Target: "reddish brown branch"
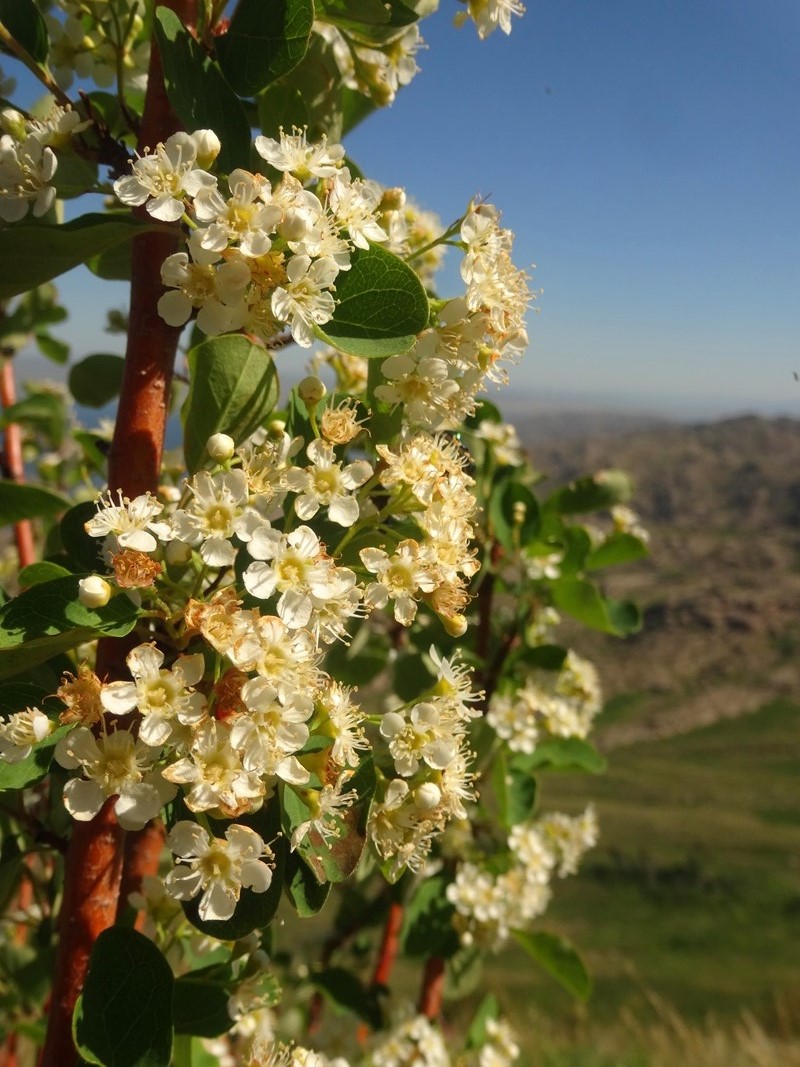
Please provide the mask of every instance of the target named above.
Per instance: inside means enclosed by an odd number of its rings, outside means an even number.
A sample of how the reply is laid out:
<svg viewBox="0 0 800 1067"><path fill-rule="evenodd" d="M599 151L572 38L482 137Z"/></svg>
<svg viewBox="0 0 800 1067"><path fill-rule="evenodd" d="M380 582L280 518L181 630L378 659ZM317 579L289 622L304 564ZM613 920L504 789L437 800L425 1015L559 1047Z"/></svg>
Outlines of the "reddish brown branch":
<svg viewBox="0 0 800 1067"><path fill-rule="evenodd" d="M80 1061L72 1041L71 1024L74 1006L82 988L92 946L99 934L113 923L116 912L122 868L122 848L124 836L113 813L113 798L108 800L92 822L76 822L66 862L65 888L60 917L60 941L50 1008L48 1032L40 1063L42 1067L72 1067Z"/></svg>
<svg viewBox="0 0 800 1067"><path fill-rule="evenodd" d="M401 903L391 902L385 924L378 958L372 980L373 987L388 986L400 946L400 936L403 920L403 907Z"/></svg>
<svg viewBox="0 0 800 1067"><path fill-rule="evenodd" d="M122 912L128 903L128 899L131 893L142 893L144 878L157 874L165 837L164 825L159 822L153 822L142 829L128 834L126 839L122 878L119 897L118 914ZM145 922L146 912L140 912L137 917L136 928L141 930Z"/></svg>
<svg viewBox="0 0 800 1067"><path fill-rule="evenodd" d="M426 962L418 1007L418 1012L434 1022L441 1015L445 978L445 961L439 957L431 957Z"/></svg>
<svg viewBox="0 0 800 1067"><path fill-rule="evenodd" d="M168 326L159 316L156 304L161 294L160 269L165 258L176 250L179 231L174 236L158 232L135 237L132 248L130 321L124 376L115 431L109 458L109 487L131 498L156 489L158 484L173 367L180 330ZM94 821L76 824L66 861L64 898L59 919L59 947L47 1038L40 1067L74 1067L79 1060L71 1038L71 1021L75 1003L82 988L94 939L116 921L122 880L124 833L119 829L109 801ZM139 145L140 152L168 138L179 126L167 99L158 49L153 42ZM125 640L105 639L99 643L97 672L100 677L113 679L124 677ZM197 0L164 0L187 27L195 26L197 14Z"/></svg>
<svg viewBox="0 0 800 1067"><path fill-rule="evenodd" d="M15 423L11 423L5 429L4 457L5 475L11 480L20 484L25 482L21 427ZM20 569L36 561L32 525L28 519L14 524L14 535ZM0 399L3 409L7 409L16 402L16 393L13 364L11 359L2 359L2 369L0 373Z"/></svg>

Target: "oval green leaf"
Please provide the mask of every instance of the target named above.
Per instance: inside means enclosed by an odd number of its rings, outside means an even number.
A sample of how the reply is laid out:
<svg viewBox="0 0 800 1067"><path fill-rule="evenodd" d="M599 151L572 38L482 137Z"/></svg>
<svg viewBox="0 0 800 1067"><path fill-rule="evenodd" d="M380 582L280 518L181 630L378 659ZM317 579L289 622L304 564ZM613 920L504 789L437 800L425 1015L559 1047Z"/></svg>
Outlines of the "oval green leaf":
<svg viewBox="0 0 800 1067"><path fill-rule="evenodd" d="M313 0L270 0L269 4L261 0L239 0L232 17L227 33L216 39L216 51L220 66L230 86L241 96L253 96L295 67L305 55L314 18Z"/></svg>
<svg viewBox="0 0 800 1067"><path fill-rule="evenodd" d="M128 216L111 217L100 214L88 214L63 225L33 224L21 224L0 229L0 300L6 300L54 278L106 250L129 240L142 230L158 228Z"/></svg>
<svg viewBox="0 0 800 1067"><path fill-rule="evenodd" d="M76 402L87 407L100 408L118 396L121 389L125 362L122 356L100 353L88 356L72 366L68 379L69 388Z"/></svg>
<svg viewBox="0 0 800 1067"><path fill-rule="evenodd" d="M184 452L187 468L191 474L209 460L205 448L209 437L216 432L227 433L238 445L257 429L273 409L278 399L278 379L271 356L265 348L254 344L242 335L227 335L206 341L189 351L190 389L181 411L184 430Z"/></svg>
<svg viewBox="0 0 800 1067"><path fill-rule="evenodd" d="M524 950L568 992L577 999L584 1001L589 997L592 985L591 979L581 958L570 942L565 939L546 932L529 933L521 931L513 931L514 937Z"/></svg>
<svg viewBox="0 0 800 1067"><path fill-rule="evenodd" d="M227 173L237 167L248 167L250 162L250 127L242 104L228 84L219 68L188 32L176 14L164 6L156 8L155 30L163 62L165 86L171 105L188 130L213 129L223 145L216 163L218 168Z"/></svg>
<svg viewBox="0 0 800 1067"><path fill-rule="evenodd" d="M132 630L140 612L125 594L116 596L102 608L88 609L78 601L78 575L56 579L33 586L0 608L0 678L11 676L91 639L102 636L124 636Z"/></svg>
<svg viewBox="0 0 800 1067"><path fill-rule="evenodd" d="M19 484L15 482L2 480L0 484L0 525L10 525L24 520L38 518L52 518L69 507L69 501L52 491L33 485Z"/></svg>
<svg viewBox="0 0 800 1067"><path fill-rule="evenodd" d="M38 64L44 64L47 59L49 47L49 39L45 20L33 0L0 0L0 20L11 35Z"/></svg>
<svg viewBox="0 0 800 1067"><path fill-rule="evenodd" d="M119 926L102 931L94 944L84 987L73 1016L73 1037L80 1053L89 1063L110 1067L169 1067L172 1053L172 1005L174 982L171 970L160 950L146 937L135 930Z"/></svg>
<svg viewBox="0 0 800 1067"><path fill-rule="evenodd" d="M356 249L351 256L351 269L338 275L336 289L337 307L333 317L319 333L320 338L342 352L367 357L383 358L406 351L412 347L417 336L427 325L429 310L428 299L418 276L398 257L379 246L371 245L368 250Z"/></svg>

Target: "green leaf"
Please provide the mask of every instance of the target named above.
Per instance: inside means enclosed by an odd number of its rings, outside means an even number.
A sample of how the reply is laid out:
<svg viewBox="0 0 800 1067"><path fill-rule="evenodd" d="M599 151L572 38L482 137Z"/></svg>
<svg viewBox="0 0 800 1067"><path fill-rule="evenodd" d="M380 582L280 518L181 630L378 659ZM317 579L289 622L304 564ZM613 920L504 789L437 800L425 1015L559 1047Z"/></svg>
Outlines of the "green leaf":
<svg viewBox="0 0 800 1067"><path fill-rule="evenodd" d="M470 1050L481 1048L487 1041L487 1023L491 1020L497 1020L500 1014L500 1007L497 999L491 992L482 1001L475 1014L468 1030L466 1047Z"/></svg>
<svg viewBox="0 0 800 1067"><path fill-rule="evenodd" d="M15 894L20 877L25 868L24 858L15 837L9 836L3 840L0 852L0 909L4 912Z"/></svg>
<svg viewBox="0 0 800 1067"><path fill-rule="evenodd" d="M70 349L69 345L62 341L53 337L45 331L41 330L35 333L36 342L42 354L56 363L62 365L68 361Z"/></svg>
<svg viewBox="0 0 800 1067"><path fill-rule="evenodd" d="M123 379L125 362L123 357L109 354L91 354L72 366L68 379L68 386L77 403L87 407L99 408L104 406L120 394Z"/></svg>
<svg viewBox="0 0 800 1067"><path fill-rule="evenodd" d="M130 928L118 926L102 931L92 948L86 980L73 1017L73 1036L79 1052L88 1063L111 1067L170 1067L173 1033L171 1014L174 981L171 970L159 949L145 936Z"/></svg>
<svg viewBox="0 0 800 1067"><path fill-rule="evenodd" d="M101 214L88 214L63 225L52 225L43 223L14 225L0 229L0 300L6 300L54 278L106 250L130 240L136 233L159 228L129 216L108 216Z"/></svg>
<svg viewBox="0 0 800 1067"><path fill-rule="evenodd" d="M412 24L419 18L417 11L398 0L327 0L322 0L318 17L322 20L361 33L389 28L393 29Z"/></svg>
<svg viewBox="0 0 800 1067"><path fill-rule="evenodd" d="M52 518L69 507L69 501L52 491L33 485L20 484L10 481L0 481L0 525L10 525L26 519L41 518Z"/></svg>
<svg viewBox="0 0 800 1067"><path fill-rule="evenodd" d="M290 852L288 857L285 889L299 917L309 917L318 913L324 905L329 895L331 887L330 883L320 883L311 870L296 852Z"/></svg>
<svg viewBox="0 0 800 1067"><path fill-rule="evenodd" d="M49 39L45 21L33 0L0 0L0 20L12 36L39 65L44 64L47 59L49 47Z"/></svg>
<svg viewBox="0 0 800 1067"><path fill-rule="evenodd" d="M21 588L26 588L58 578L69 576L71 572L66 568L58 564L48 561L40 561L27 566L20 571L18 580Z"/></svg>
<svg viewBox="0 0 800 1067"><path fill-rule="evenodd" d="M0 684L0 714L7 715L23 710L27 707L40 706L40 702L47 696L47 687L28 681L16 681L14 682Z"/></svg>
<svg viewBox="0 0 800 1067"><path fill-rule="evenodd" d="M366 828L369 809L375 789L376 776L373 761L371 757L363 760L354 774L347 783L347 790L355 790L358 797L337 821L340 827L340 836L326 843L313 827L298 845L297 851L312 871L320 883L345 881L357 867L366 843ZM289 839L296 828L312 817L312 812L302 795L287 785L283 791L283 809L282 818L284 831Z"/></svg>
<svg viewBox="0 0 800 1067"><path fill-rule="evenodd" d="M527 487L509 477L500 482L493 490L490 498L489 515L492 531L499 542L509 551L513 551L530 543L537 535L539 528L539 507L536 499Z"/></svg>
<svg viewBox="0 0 800 1067"><path fill-rule="evenodd" d="M270 86L259 95L257 103L258 107L259 124L264 135L277 139L281 128L290 131L293 126L301 128L309 123L308 110L302 92L294 87L280 83Z"/></svg>
<svg viewBox="0 0 800 1067"><path fill-rule="evenodd" d="M595 475L579 479L567 486L560 489L547 500L545 507L556 510L562 514L584 513L609 508L616 504L623 503L630 499L632 492L632 485L629 477L624 471L610 469L597 472Z"/></svg>
<svg viewBox="0 0 800 1067"><path fill-rule="evenodd" d="M53 184L56 188L58 198L63 199L74 198L83 194L94 187L97 181L97 164L83 158L73 153L60 153L58 167L53 180Z"/></svg>
<svg viewBox="0 0 800 1067"><path fill-rule="evenodd" d="M24 759L16 763L0 762L0 790L19 790L43 779L48 772L53 759L55 746L62 737L72 729L71 724L59 727L32 748L31 753Z"/></svg>
<svg viewBox="0 0 800 1067"><path fill-rule="evenodd" d="M411 348L418 334L426 327L428 319L428 300L423 287L414 271L395 255L378 246L371 245L368 250L356 249L351 258L351 268L337 277L336 294L338 302L334 316L319 333L320 337L339 350L354 355L381 358L404 352Z"/></svg>
<svg viewBox="0 0 800 1067"><path fill-rule="evenodd" d="M545 644L523 649L514 653L509 657L508 664L509 668L521 666L533 669L540 669L554 671L560 671L564 664L568 650L562 646L550 644ZM540 636L537 630L536 637Z"/></svg>
<svg viewBox="0 0 800 1067"><path fill-rule="evenodd" d="M98 609L87 609L78 600L78 574L42 583L27 590L0 608L0 678L8 677L99 636L125 636L135 625L139 611L125 594L112 598L108 604Z"/></svg>
<svg viewBox="0 0 800 1067"><path fill-rule="evenodd" d="M404 954L416 958L440 957L445 959L454 955L459 947L459 938L453 923L455 908L446 898L446 889L450 880L441 874L423 881L406 905L401 933L401 946Z"/></svg>
<svg viewBox="0 0 800 1067"><path fill-rule="evenodd" d="M529 770L538 767L551 767L561 770L579 770L595 774L604 773L607 768L607 760L588 742L579 738L552 738L537 745L532 754L516 754L511 762L513 767Z"/></svg>
<svg viewBox="0 0 800 1067"><path fill-rule="evenodd" d="M168 8L161 6L156 8L155 30L163 63L165 85L170 102L176 113L188 130L213 129L221 140L222 148L217 161L217 168L227 173L236 168L249 166L251 145L249 124L242 104L223 76L221 71L189 33L177 15Z"/></svg>
<svg viewBox="0 0 800 1067"><path fill-rule="evenodd" d="M508 760L504 752L500 751L495 759L492 770L492 782L500 817L505 827L509 828L530 818L535 806L537 791L537 782L528 769Z"/></svg>
<svg viewBox="0 0 800 1067"><path fill-rule="evenodd" d="M332 967L311 975L311 982L325 997L333 1005L353 1014L367 1022L374 1030L380 1029L383 1025L382 1013L375 989L366 987L352 972L340 967Z"/></svg>
<svg viewBox="0 0 800 1067"><path fill-rule="evenodd" d="M91 501L83 501L68 510L61 520L59 528L62 546L71 559L80 567L90 571L104 571L106 566L102 556L102 548L103 538L92 537L85 531L85 523L97 515L97 505Z"/></svg>
<svg viewBox="0 0 800 1067"><path fill-rule="evenodd" d="M428 659L420 653L399 656L393 665L393 690L402 701L408 701L419 699L421 694L433 686L435 678L431 671Z"/></svg>
<svg viewBox="0 0 800 1067"><path fill-rule="evenodd" d="M353 686L364 686L377 677L386 666L391 647L389 638L384 634L370 632L368 626L360 629L349 646L339 641L331 646L325 660L325 670L343 684Z"/></svg>
<svg viewBox="0 0 800 1067"><path fill-rule="evenodd" d="M603 632L623 636L637 632L641 626L641 619L637 606L629 601L618 601L602 597L593 584L581 578L564 577L553 582L551 587L554 604L559 609L569 614L585 625Z"/></svg>
<svg viewBox="0 0 800 1067"><path fill-rule="evenodd" d="M599 546L589 553L585 561L585 568L590 569L597 569L629 562L645 557L648 553L648 547L641 539L631 534L614 532L609 535Z"/></svg>
<svg viewBox="0 0 800 1067"><path fill-rule="evenodd" d="M86 265L93 274L105 280L114 280L131 281L131 247L127 244L119 244L102 252L86 260Z"/></svg>
<svg viewBox="0 0 800 1067"><path fill-rule="evenodd" d="M187 468L192 474L209 459L205 450L208 438L214 433L223 432L230 435L238 445L258 428L273 409L278 399L278 380L273 361L266 349L251 342L242 335L226 335L206 341L189 351L190 389L181 411L185 434L184 451Z"/></svg>
<svg viewBox="0 0 800 1067"><path fill-rule="evenodd" d="M269 4L261 0L239 0L232 17L227 33L216 39L216 51L220 66L229 84L241 96L252 96L294 68L303 58L306 52L314 18L313 0L270 0Z"/></svg>
<svg viewBox="0 0 800 1067"><path fill-rule="evenodd" d="M67 415L65 402L62 396L45 390L38 392L34 383L27 383L31 393L23 399L8 407L0 419L0 425L7 425L13 422L26 423L50 437L55 446L59 446L63 440L67 427Z"/></svg>
<svg viewBox="0 0 800 1067"><path fill-rule="evenodd" d="M591 990L591 979L581 958L570 942L565 939L546 932L527 933L522 931L513 931L513 935L522 948L568 992L577 999L584 1001L589 997Z"/></svg>
<svg viewBox="0 0 800 1067"><path fill-rule="evenodd" d="M172 1019L176 1034L190 1034L203 1037L215 1037L231 1029L232 1023L228 1010L229 991L224 984L196 978L189 974L175 980L173 989L172 1010Z"/></svg>

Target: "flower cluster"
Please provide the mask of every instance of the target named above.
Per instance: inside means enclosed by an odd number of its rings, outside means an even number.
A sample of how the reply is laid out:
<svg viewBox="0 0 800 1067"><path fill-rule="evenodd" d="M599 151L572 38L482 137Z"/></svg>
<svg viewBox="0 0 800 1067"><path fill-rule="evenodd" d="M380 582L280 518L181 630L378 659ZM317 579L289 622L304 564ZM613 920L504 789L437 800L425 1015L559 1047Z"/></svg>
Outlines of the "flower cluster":
<svg viewBox="0 0 800 1067"><path fill-rule="evenodd" d="M559 813L515 825L508 838L509 864L501 873L494 873L481 863L468 862L459 865L455 879L447 888L447 898L456 908L456 925L464 945L478 944L498 950L514 930L525 930L546 909L551 896L550 881L555 874L562 877L575 872L581 856L597 842L597 825L594 809L590 806L582 815L573 818Z"/></svg>
<svg viewBox="0 0 800 1067"><path fill-rule="evenodd" d="M504 739L512 751L532 753L543 735L585 738L595 717L601 708L601 694L596 671L590 662L569 651L561 668L557 671L540 669L529 673L522 684L511 691L493 695L487 719L499 737Z"/></svg>
<svg viewBox="0 0 800 1067"><path fill-rule="evenodd" d="M93 80L99 88L113 87L121 71L126 85L132 89L143 90L146 85L150 46L144 31L145 3L141 0L62 0L58 0L45 17L50 40L49 64L59 87L69 89L75 77Z"/></svg>
<svg viewBox="0 0 800 1067"><path fill-rule="evenodd" d="M7 222L18 222L31 209L34 216L39 217L47 212L55 200L56 190L52 183L58 164L56 150L67 147L72 136L89 124L82 123L77 112L54 105L47 117L41 120L26 117L20 112L8 107L0 113L0 127L4 131L0 137L0 219Z"/></svg>

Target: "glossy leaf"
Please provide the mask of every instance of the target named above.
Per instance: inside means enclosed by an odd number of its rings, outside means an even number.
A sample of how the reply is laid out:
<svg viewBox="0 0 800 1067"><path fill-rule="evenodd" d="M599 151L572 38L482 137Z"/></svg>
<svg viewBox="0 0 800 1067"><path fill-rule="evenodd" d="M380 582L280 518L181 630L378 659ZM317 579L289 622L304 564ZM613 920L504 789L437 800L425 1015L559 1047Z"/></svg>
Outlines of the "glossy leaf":
<svg viewBox="0 0 800 1067"><path fill-rule="evenodd" d="M224 984L188 974L176 979L173 987L172 1014L174 1029L177 1034L189 1034L205 1037L215 1037L229 1030L232 1024L228 1008L229 991Z"/></svg>
<svg viewBox="0 0 800 1067"><path fill-rule="evenodd" d="M594 585L584 579L567 577L553 582L551 587L554 604L559 609L569 614L585 625L603 632L624 636L637 632L641 626L641 618L636 605L629 601L618 601L602 597Z"/></svg>
<svg viewBox="0 0 800 1067"><path fill-rule="evenodd" d="M215 165L226 173L237 167L248 167L250 159L250 127L243 106L217 66L194 39L174 12L163 6L156 8L156 20L154 26L163 62L165 84L170 103L188 131L213 129L223 145Z"/></svg>
<svg viewBox="0 0 800 1067"><path fill-rule="evenodd" d="M99 408L104 406L119 395L122 384L125 362L121 356L97 353L88 356L72 366L68 379L69 388L77 403L87 407Z"/></svg>
<svg viewBox="0 0 800 1067"><path fill-rule="evenodd" d="M259 122L263 135L278 139L281 127L288 131L294 126L301 128L309 123L308 111L302 91L294 87L281 83L270 86L260 94L257 101Z"/></svg>
<svg viewBox="0 0 800 1067"><path fill-rule="evenodd" d="M410 7L398 0L343 0L322 0L320 7L320 19L360 33L389 28L393 29L412 24L419 18L418 14Z"/></svg>
<svg viewBox="0 0 800 1067"><path fill-rule="evenodd" d="M93 274L105 280L113 280L130 281L131 275L131 247L127 244L119 244L100 253L88 259L85 264Z"/></svg>
<svg viewBox="0 0 800 1067"><path fill-rule="evenodd" d="M62 153L59 158L58 167L53 180L59 199L66 199L74 198L83 194L95 187L98 175L97 165L73 153Z"/></svg>
<svg viewBox="0 0 800 1067"><path fill-rule="evenodd" d="M184 430L184 453L188 472L193 473L209 459L205 450L208 439L214 433L223 432L231 436L238 445L262 424L277 402L278 394L278 380L273 361L266 349L251 342L242 335L226 335L206 341L189 351L190 389L181 411Z"/></svg>
<svg viewBox="0 0 800 1067"><path fill-rule="evenodd" d="M0 20L12 36L38 64L44 64L47 59L49 47L49 39L45 20L33 0L0 0Z"/></svg>
<svg viewBox="0 0 800 1067"><path fill-rule="evenodd" d="M108 216L100 214L88 214L63 225L37 224L21 224L0 229L0 300L5 300L54 278L106 250L128 241L138 232L156 227L139 221L130 216Z"/></svg>
<svg viewBox="0 0 800 1067"><path fill-rule="evenodd" d="M471 1049L479 1049L487 1043L487 1022L498 1019L500 1012L500 1005L494 994L490 993L482 1000L475 1014L468 1030L466 1048Z"/></svg>
<svg viewBox="0 0 800 1067"><path fill-rule="evenodd" d="M71 572L59 564L47 561L40 561L27 566L20 571L18 580L21 588L26 588L59 578L69 576Z"/></svg>
<svg viewBox="0 0 800 1067"><path fill-rule="evenodd" d="M296 852L290 852L288 856L285 889L299 917L309 917L318 913L324 905L329 895L331 887L330 883L320 883L311 870Z"/></svg>
<svg viewBox="0 0 800 1067"><path fill-rule="evenodd" d="M70 349L69 345L62 341L53 337L45 331L40 330L35 333L36 343L43 355L58 364L63 365L68 361Z"/></svg>
<svg viewBox="0 0 800 1067"><path fill-rule="evenodd" d="M69 507L69 501L52 491L33 485L21 484L11 481L0 481L0 525L10 525L26 519L43 518L52 518Z"/></svg>
<svg viewBox="0 0 800 1067"><path fill-rule="evenodd" d="M491 495L489 506L489 514L492 531L499 542L509 551L524 547L536 537L539 527L539 508L536 499L528 488L515 480L508 478L498 483Z"/></svg>
<svg viewBox="0 0 800 1067"><path fill-rule="evenodd" d="M59 529L62 546L67 554L79 567L89 571L102 571L106 568L102 555L103 539L90 536L85 529L85 523L97 515L97 505L91 501L83 501L68 510L60 522Z"/></svg>
<svg viewBox="0 0 800 1067"><path fill-rule="evenodd" d="M513 935L525 952L556 980L564 989L577 999L584 1001L588 998L591 991L591 979L581 958L570 942L565 939L546 932L533 932L513 931Z"/></svg>
<svg viewBox="0 0 800 1067"><path fill-rule="evenodd" d="M229 84L239 95L251 97L296 67L305 55L314 17L314 6L311 0L240 0L234 10L227 32L216 40L216 51L220 66Z"/></svg>
<svg viewBox="0 0 800 1067"><path fill-rule="evenodd" d="M321 338L343 352L361 356L380 358L407 351L414 343L416 336L426 327L428 319L428 298L416 274L397 256L378 246L370 246L369 250L356 249L352 255L351 269L338 275L336 289L337 305L335 315L320 332Z"/></svg>
<svg viewBox="0 0 800 1067"><path fill-rule="evenodd" d="M139 611L126 595L118 595L102 608L88 609L78 601L78 574L46 582L30 588L0 608L0 678L8 677L99 636L123 636L133 630Z"/></svg>
<svg viewBox="0 0 800 1067"><path fill-rule="evenodd" d="M171 970L163 955L150 939L130 928L118 926L103 931L94 942L82 994L76 1006L73 1021L73 1034L76 1046L86 1061L106 1067L169 1067L172 1051L173 1026L171 1016L174 981Z"/></svg>

